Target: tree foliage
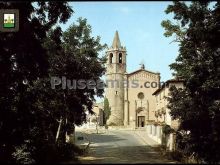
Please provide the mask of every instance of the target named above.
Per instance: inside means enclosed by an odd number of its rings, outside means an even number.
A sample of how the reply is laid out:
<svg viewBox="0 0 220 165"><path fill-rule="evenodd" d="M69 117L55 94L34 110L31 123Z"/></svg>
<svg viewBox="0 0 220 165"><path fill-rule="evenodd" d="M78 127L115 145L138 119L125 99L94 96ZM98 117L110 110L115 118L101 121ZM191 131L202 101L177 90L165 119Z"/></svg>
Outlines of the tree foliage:
<svg viewBox="0 0 220 165"><path fill-rule="evenodd" d="M109 118L111 114L111 108L110 108L108 99L105 97L104 100L104 121L105 125L106 123Z"/></svg>
<svg viewBox="0 0 220 165"><path fill-rule="evenodd" d="M73 12L67 2L22 2L18 3L14 2L0 2L0 9L19 9L19 32L13 33L0 33L0 105L1 109L0 114L0 162L32 163L49 162L60 160L65 157L65 149L69 150L68 153L72 153L71 146L66 143L66 133L69 134L73 131L75 124L80 126L85 120L86 110L91 111L92 103L94 100L94 95L102 96L103 89L65 90L60 86L53 90L50 81L52 76L60 77L65 76L69 79L93 79L97 80L103 75L105 70L103 65L102 58L98 58L98 54L105 46L100 44L100 37L95 38L91 36L91 28L87 23L86 19L78 19L78 25L74 24L63 33L58 23L65 23ZM56 143L56 136L60 120L62 121L58 140Z"/></svg>
<svg viewBox="0 0 220 165"><path fill-rule="evenodd" d="M184 140L186 145L185 147L190 154L194 153L198 159L208 162L220 162L220 131L219 127L220 119L220 43L218 42L220 38L220 2L205 2L192 2L188 4L184 2L175 2L166 9L166 13L173 13L177 24L175 24L170 21L163 21L162 26L166 29L165 36L175 36L175 41L179 42L179 53L176 61L169 66L175 71L174 75L182 77L185 81L185 85L184 89L176 89L174 86L171 90L171 96L169 100L170 104L169 105L173 119L180 119L181 123L179 130L179 132L186 132Z"/></svg>

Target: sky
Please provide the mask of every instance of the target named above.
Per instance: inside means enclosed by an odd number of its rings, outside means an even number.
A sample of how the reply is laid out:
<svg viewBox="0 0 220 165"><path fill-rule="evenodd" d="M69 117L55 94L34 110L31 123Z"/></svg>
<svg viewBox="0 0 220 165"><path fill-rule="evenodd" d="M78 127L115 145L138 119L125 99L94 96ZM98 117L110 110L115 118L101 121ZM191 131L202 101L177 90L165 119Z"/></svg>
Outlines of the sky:
<svg viewBox="0 0 220 165"><path fill-rule="evenodd" d="M173 3L168 1L164 2L148 1L150 2L71 2L69 3L73 9L74 13L67 23L61 26L63 30L67 29L72 23L76 23L77 18L81 17L87 19L88 23L92 28L92 36L101 36L101 42L102 44L106 43L109 47L112 44L114 35L116 30L118 30L120 39L122 46L125 46L127 50L127 72L129 73L134 71L140 68L140 63L144 61L145 69L155 72L159 72L161 75L161 81L165 81L172 78L172 72L168 65L174 62L178 54L178 44L171 41L174 39L172 37L168 38L163 35L165 31L161 24L162 20L171 19L172 21L173 15L168 13L168 15L164 12L168 5Z"/></svg>
<svg viewBox="0 0 220 165"><path fill-rule="evenodd" d="M172 37L167 38L163 35L165 31L161 24L162 21L168 19L173 20L173 14L166 14L165 11L168 5L173 3L168 1L164 2L148 1L150 2L71 2L69 3L73 9L74 13L67 23L61 26L63 30L67 29L72 23L76 23L76 21L79 17L86 18L88 22L92 28L92 36L100 36L102 44L106 43L110 47L113 41L114 36L116 29L119 33L119 35L122 46L125 46L127 50L127 72L129 73L134 71L140 68L140 63L144 62L145 66L145 69L155 72L159 72L161 76L161 81L165 81L172 78L172 72L169 67L170 64L174 62L178 54L178 44L174 42Z"/></svg>

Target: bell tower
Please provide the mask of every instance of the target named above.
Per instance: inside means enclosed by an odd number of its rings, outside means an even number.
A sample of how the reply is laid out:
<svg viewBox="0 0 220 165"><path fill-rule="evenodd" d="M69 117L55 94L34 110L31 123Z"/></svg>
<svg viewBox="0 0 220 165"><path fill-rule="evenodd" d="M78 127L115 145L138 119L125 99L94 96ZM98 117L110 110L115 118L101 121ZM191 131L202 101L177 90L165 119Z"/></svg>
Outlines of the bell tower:
<svg viewBox="0 0 220 165"><path fill-rule="evenodd" d="M106 78L107 85L106 92L106 98L108 99L110 108L111 108L111 114L109 119L107 122L108 125L113 125L120 126L124 124L124 75L126 71L126 48L121 46L118 31L116 31L115 34L112 45L107 51L106 53L107 57L107 61L106 66L107 67Z"/></svg>

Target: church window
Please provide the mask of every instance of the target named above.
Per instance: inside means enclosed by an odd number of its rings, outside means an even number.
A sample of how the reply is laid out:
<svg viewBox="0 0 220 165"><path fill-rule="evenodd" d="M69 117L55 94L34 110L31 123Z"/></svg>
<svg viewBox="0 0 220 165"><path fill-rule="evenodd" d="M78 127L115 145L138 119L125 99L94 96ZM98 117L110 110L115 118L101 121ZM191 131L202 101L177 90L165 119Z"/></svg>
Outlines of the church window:
<svg viewBox="0 0 220 165"><path fill-rule="evenodd" d="M117 96L117 92L116 90L116 94Z"/></svg>
<svg viewBox="0 0 220 165"><path fill-rule="evenodd" d="M138 98L142 100L143 98L144 100L144 94L145 93L142 92L138 93Z"/></svg>
<svg viewBox="0 0 220 165"><path fill-rule="evenodd" d="M122 53L119 53L119 63L122 63Z"/></svg>
<svg viewBox="0 0 220 165"><path fill-rule="evenodd" d="M112 63L113 55L114 54L110 53L110 63Z"/></svg>

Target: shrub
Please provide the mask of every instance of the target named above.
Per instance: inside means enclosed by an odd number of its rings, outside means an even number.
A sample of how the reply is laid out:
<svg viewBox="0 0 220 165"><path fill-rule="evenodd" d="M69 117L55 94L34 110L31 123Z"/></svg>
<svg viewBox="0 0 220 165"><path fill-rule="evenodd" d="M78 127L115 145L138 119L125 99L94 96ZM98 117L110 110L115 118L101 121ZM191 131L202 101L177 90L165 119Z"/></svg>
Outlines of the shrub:
<svg viewBox="0 0 220 165"><path fill-rule="evenodd" d="M35 163L35 160L31 157L31 153L29 152L26 144L23 144L20 146L15 147L15 151L12 154L12 156L15 161L15 163L22 164L31 164Z"/></svg>
<svg viewBox="0 0 220 165"><path fill-rule="evenodd" d="M166 135L168 135L175 132L175 130L174 129L169 126L171 125L164 125L162 128L163 133Z"/></svg>
<svg viewBox="0 0 220 165"><path fill-rule="evenodd" d="M178 151L172 151L171 153L170 151L170 156L172 160L174 160L179 161L179 162L183 160L184 157L182 152Z"/></svg>
<svg viewBox="0 0 220 165"><path fill-rule="evenodd" d="M59 156L60 154L60 158L61 162L63 160L67 161L65 160L70 160L74 158L76 154L76 153L81 154L81 149L75 145L70 143L67 143L57 148L58 150Z"/></svg>

